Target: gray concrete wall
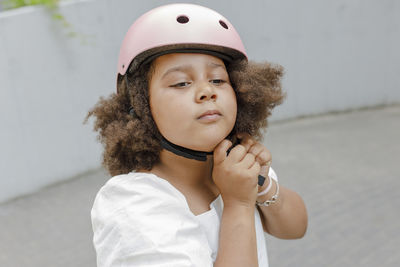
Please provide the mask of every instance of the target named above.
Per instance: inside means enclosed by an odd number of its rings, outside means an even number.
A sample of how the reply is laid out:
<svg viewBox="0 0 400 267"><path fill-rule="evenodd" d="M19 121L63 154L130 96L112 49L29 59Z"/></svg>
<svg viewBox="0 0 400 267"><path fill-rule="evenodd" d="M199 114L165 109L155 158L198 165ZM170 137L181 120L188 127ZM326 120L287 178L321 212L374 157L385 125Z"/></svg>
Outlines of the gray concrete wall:
<svg viewBox="0 0 400 267"><path fill-rule="evenodd" d="M49 184L66 179L99 166L101 161L101 148L91 130L91 125L83 126L82 122L88 109L102 96L106 96L115 91L115 75L119 46L127 29L138 16L155 6L176 1L91 0L87 1L63 1L60 10L78 36L68 37L69 30L53 20L42 7L30 7L0 12L0 201L31 192ZM287 97L286 102L275 110L272 119L277 120L307 115L394 103L400 103L400 78L397 74L400 68L400 2L393 0L371 1L352 0L324 1L317 0L291 1L251 1L245 5L240 1L185 1L204 5L219 11L233 23L241 35L251 60L266 60L283 65L287 71L283 82Z"/></svg>

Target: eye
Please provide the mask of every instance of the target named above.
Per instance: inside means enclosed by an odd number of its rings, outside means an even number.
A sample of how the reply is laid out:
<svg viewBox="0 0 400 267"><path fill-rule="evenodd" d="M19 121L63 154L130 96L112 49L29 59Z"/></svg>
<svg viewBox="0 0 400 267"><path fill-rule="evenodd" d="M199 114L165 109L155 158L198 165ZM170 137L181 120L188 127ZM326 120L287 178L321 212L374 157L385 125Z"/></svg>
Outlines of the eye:
<svg viewBox="0 0 400 267"><path fill-rule="evenodd" d="M191 82L182 82L169 86L171 87L180 88L185 87L191 84L189 83Z"/></svg>
<svg viewBox="0 0 400 267"><path fill-rule="evenodd" d="M212 83L217 85L221 85L221 84L225 83L225 80L219 79L214 79L210 81Z"/></svg>

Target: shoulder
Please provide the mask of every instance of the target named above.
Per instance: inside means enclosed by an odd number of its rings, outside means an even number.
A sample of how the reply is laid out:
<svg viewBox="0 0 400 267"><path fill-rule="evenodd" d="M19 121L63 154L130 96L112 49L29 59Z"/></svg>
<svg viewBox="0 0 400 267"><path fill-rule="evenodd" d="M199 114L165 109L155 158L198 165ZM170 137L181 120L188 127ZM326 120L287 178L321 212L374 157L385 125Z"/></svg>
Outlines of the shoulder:
<svg viewBox="0 0 400 267"><path fill-rule="evenodd" d="M187 204L185 197L174 187L165 180L152 174L142 173L128 173L130 174L116 176L110 179L99 191L94 202L91 212L92 227L96 237L108 232L107 228L117 230L121 233L127 231L131 233L136 232L155 240L159 235L168 230L169 233L175 233L180 229L197 228L198 226L194 216Z"/></svg>
<svg viewBox="0 0 400 267"><path fill-rule="evenodd" d="M110 179L98 192L95 199L92 210L92 217L97 215L102 216L112 216L124 210L128 209L131 211L156 208L165 205L181 205L185 204L185 198L174 187L165 180L149 173L141 173L131 172L131 173L115 176Z"/></svg>
<svg viewBox="0 0 400 267"><path fill-rule="evenodd" d="M209 260L210 250L207 246L207 241L198 223L188 207L184 197L168 182L152 174L140 173L131 173L111 178L100 190L96 197L91 213L92 225L94 234L93 241L97 256L98 266L114 266L114 264L122 262L130 266L142 266L151 262L155 267L167 263L171 266L188 266L192 263L199 263L195 266L210 266L202 263Z"/></svg>
<svg viewBox="0 0 400 267"><path fill-rule="evenodd" d="M112 192L141 191L138 189L146 189L149 187L153 187L157 190L168 190L167 181L155 175L150 173L136 172L129 172L131 173L118 175L113 177L108 180L104 186L100 189L99 193Z"/></svg>

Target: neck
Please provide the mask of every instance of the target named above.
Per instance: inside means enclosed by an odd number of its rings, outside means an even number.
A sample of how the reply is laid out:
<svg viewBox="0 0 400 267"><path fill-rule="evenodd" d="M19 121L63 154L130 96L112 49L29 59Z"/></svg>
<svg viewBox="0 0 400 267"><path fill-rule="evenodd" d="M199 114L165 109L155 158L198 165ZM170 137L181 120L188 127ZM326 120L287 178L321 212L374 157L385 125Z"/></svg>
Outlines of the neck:
<svg viewBox="0 0 400 267"><path fill-rule="evenodd" d="M198 151L186 148L172 143L166 139L167 138L162 137L161 142L162 147L167 150L174 153L174 154L190 159L192 159L200 161L206 161L207 159L207 155L211 155L214 153L212 152Z"/></svg>
<svg viewBox="0 0 400 267"><path fill-rule="evenodd" d="M191 186L201 186L206 185L213 184L212 175L211 177L212 172L213 160L212 156L208 155L206 161L200 161L183 157L175 154L167 150L163 149L160 153L160 161L155 165L151 171L153 173L172 182L178 183L182 185Z"/></svg>

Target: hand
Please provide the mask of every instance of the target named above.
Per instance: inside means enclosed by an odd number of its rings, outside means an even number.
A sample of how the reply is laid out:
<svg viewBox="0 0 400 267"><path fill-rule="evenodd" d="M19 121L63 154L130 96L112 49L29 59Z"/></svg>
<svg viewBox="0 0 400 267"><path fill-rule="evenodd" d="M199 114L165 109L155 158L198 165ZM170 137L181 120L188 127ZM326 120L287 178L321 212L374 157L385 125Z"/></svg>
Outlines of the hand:
<svg viewBox="0 0 400 267"><path fill-rule="evenodd" d="M241 140L241 144L248 148L248 153L254 154L256 161L260 164L261 168L261 169L259 174L267 178L266 180L263 185L258 187L258 192L262 192L268 185L268 180L270 180L266 177L268 176L269 170L271 164L272 158L270 151L262 144L253 139L250 135L246 134L238 134L237 137Z"/></svg>
<svg viewBox="0 0 400 267"><path fill-rule="evenodd" d="M227 151L233 144L228 140L224 140L214 149L214 165L212 175L214 182L220 191L223 199L225 206L234 205L244 205L253 208L257 197L258 184L258 175L260 172L260 165L254 154L249 152L250 147L249 142L235 146L227 157Z"/></svg>

